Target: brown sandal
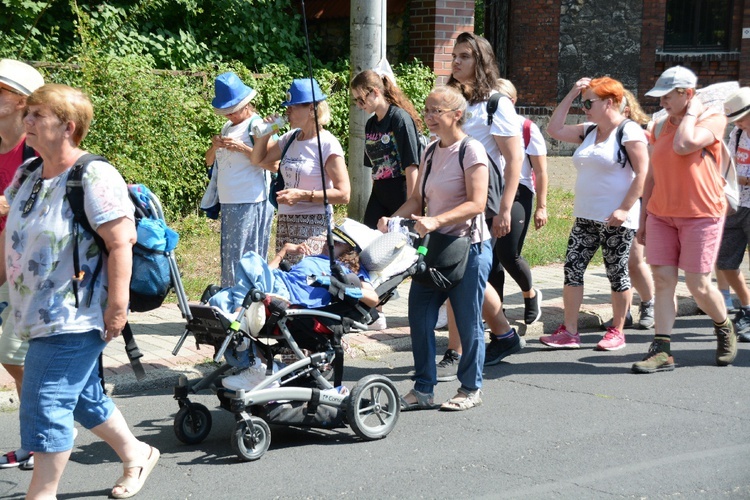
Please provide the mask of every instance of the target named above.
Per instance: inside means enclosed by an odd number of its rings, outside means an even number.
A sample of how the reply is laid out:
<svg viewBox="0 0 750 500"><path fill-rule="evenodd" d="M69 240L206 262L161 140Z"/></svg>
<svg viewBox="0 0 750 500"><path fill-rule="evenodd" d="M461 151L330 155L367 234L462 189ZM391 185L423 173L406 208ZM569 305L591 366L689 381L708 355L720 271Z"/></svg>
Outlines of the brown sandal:
<svg viewBox="0 0 750 500"><path fill-rule="evenodd" d="M160 458L160 454L159 450L151 446L149 456L145 461L141 460L127 462L123 463L123 469L136 468L140 468L142 472L136 477L128 477L124 475L119 478L114 486L110 496L113 498L121 499L133 497L141 490L146 480ZM124 491L119 494L114 494L114 489L120 487Z"/></svg>

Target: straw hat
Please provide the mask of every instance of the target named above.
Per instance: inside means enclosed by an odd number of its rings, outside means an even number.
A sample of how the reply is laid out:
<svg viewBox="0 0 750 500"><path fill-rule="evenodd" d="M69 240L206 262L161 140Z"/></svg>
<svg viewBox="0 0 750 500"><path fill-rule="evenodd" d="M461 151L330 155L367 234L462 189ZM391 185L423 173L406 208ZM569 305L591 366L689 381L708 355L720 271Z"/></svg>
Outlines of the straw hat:
<svg viewBox="0 0 750 500"><path fill-rule="evenodd" d="M211 103L216 114L223 115L228 115L236 112L248 104L257 94L255 90L244 84L238 76L232 72L227 72L218 76L215 80L215 96Z"/></svg>
<svg viewBox="0 0 750 500"><path fill-rule="evenodd" d="M732 123L745 117L750 111L750 87L742 87L730 95L726 100L724 104L724 110L729 122Z"/></svg>
<svg viewBox="0 0 750 500"><path fill-rule="evenodd" d="M14 92L27 96L29 95L44 84L44 80L42 76L36 69L29 65L22 62L10 59L2 59L0 62L0 86L5 87Z"/></svg>

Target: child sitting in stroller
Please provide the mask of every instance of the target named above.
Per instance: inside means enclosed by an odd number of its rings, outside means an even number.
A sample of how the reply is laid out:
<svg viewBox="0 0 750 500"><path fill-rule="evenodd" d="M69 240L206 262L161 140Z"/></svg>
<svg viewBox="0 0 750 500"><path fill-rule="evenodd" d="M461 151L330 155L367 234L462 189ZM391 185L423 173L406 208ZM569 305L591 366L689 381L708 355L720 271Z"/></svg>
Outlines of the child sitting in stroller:
<svg viewBox="0 0 750 500"><path fill-rule="evenodd" d="M311 277L331 276L330 259L326 254L318 255L309 255L309 248L305 243L299 244L286 243L271 261L267 262L255 252L251 251L244 255L235 267L235 286L218 291L207 303L227 313L238 312L247 293L254 288L266 293L279 296L294 304L310 308L322 307L332 302L332 297L327 287L315 285ZM359 265L359 253L368 242L364 232L358 230L361 224L347 219L345 223L333 229L334 251L334 259L341 267L345 275L346 284L360 289L361 295L358 300L367 307L375 307L380 299L372 285L367 270ZM257 382L251 372L249 351L245 348L226 352L225 357L228 363L236 367L245 369L237 374L225 377L221 382L224 387L232 390L249 389ZM287 271L283 271L279 266L286 255L305 255L305 257ZM262 354L256 351L253 356L262 360Z"/></svg>

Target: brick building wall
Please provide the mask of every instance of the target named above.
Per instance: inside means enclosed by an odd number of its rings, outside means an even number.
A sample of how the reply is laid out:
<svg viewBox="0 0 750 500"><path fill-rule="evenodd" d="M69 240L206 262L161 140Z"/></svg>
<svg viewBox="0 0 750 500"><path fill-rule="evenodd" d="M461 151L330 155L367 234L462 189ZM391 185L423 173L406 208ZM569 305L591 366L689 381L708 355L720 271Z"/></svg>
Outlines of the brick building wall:
<svg viewBox="0 0 750 500"><path fill-rule="evenodd" d="M518 104L525 107L525 111L545 112L544 108L553 104L557 98L558 67L560 36L560 6L558 1L548 0L528 0L524 2L513 2L509 18L509 50L505 56L508 62L507 66L508 70L507 78L512 81L518 90Z"/></svg>
<svg viewBox="0 0 750 500"><path fill-rule="evenodd" d="M419 59L427 66L433 69L438 77L438 83L446 83L451 73L451 53L453 46L453 41L458 34L465 31L474 31L474 16L475 4L474 0L412 0L410 4L409 51L410 55Z"/></svg>
<svg viewBox="0 0 750 500"><path fill-rule="evenodd" d="M666 23L666 0L643 0L643 11L640 67L639 76L638 95L647 111L652 112L658 109L658 101L644 96L662 72L672 66L681 65L690 68L698 77L699 86L703 87L715 83L738 80L741 85L750 85L750 39L742 39L742 26L750 26L750 0L737 0L733 1L732 30L732 37L728 51L720 52L668 52L664 50L664 34Z"/></svg>

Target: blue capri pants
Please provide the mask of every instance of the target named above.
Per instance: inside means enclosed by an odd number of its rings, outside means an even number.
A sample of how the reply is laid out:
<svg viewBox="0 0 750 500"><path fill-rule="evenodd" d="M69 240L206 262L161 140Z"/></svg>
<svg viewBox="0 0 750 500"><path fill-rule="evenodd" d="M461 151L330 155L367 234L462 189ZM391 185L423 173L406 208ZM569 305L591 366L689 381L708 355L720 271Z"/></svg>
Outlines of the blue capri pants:
<svg viewBox="0 0 750 500"><path fill-rule="evenodd" d="M481 388L485 353L484 331L482 325L482 309L487 281L492 261L492 248L489 240L471 245L465 275L459 284L448 292L439 291L412 281L409 297L409 321L415 370L414 389L420 392L432 394L437 381L436 364L436 344L434 331L438 316L439 309L446 299L450 299L458 328L463 352L459 363L457 375L463 390L472 391Z"/></svg>
<svg viewBox="0 0 750 500"><path fill-rule="evenodd" d="M99 375L99 356L106 345L97 329L82 333L68 333L39 338L30 340L26 360L19 416L21 424L21 446L29 451L51 453L72 450L74 419L88 430L105 422L112 414L115 408L114 402L104 393Z"/></svg>

